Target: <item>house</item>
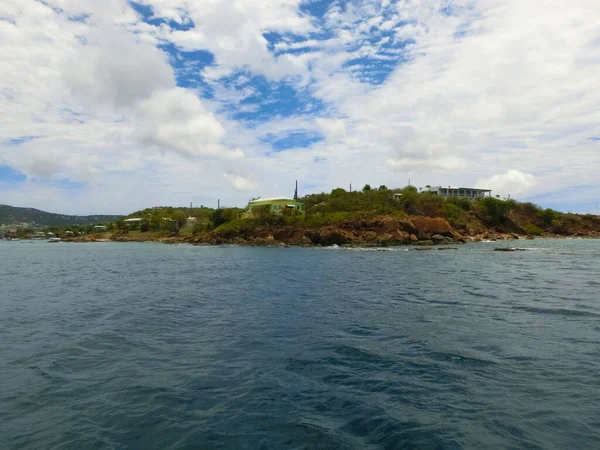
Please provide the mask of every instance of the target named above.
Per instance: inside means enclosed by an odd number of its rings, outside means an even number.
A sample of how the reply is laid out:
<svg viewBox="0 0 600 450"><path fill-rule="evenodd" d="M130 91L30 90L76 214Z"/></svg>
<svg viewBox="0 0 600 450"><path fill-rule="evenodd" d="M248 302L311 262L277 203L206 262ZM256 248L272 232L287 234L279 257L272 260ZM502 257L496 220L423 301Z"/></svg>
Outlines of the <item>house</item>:
<svg viewBox="0 0 600 450"><path fill-rule="evenodd" d="M275 215L280 215L284 213L284 211L294 211L300 213L304 213L304 203L298 201L293 198L281 196L283 197L260 198L252 200L248 203L248 215L252 217L260 216L263 212L268 212Z"/></svg>
<svg viewBox="0 0 600 450"><path fill-rule="evenodd" d="M487 189L468 188L447 186L448 187L437 186L439 187L426 187L427 190L435 195L451 198L466 198L471 199L484 198L490 196L492 191Z"/></svg>
<svg viewBox="0 0 600 450"><path fill-rule="evenodd" d="M94 230L98 232L105 231L107 231L107 227L102 225L103 226L94 226Z"/></svg>
<svg viewBox="0 0 600 450"><path fill-rule="evenodd" d="M122 221L127 225L139 224L145 219L139 218L129 218L131 219L126 219Z"/></svg>

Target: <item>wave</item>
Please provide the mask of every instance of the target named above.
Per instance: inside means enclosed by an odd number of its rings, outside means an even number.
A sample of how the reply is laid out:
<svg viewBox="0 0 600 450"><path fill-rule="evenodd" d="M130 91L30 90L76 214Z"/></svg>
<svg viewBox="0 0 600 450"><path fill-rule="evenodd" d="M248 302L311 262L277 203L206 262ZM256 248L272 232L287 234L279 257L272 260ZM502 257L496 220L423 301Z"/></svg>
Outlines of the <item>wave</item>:
<svg viewBox="0 0 600 450"><path fill-rule="evenodd" d="M515 306L512 308L528 312L539 314L558 315L576 317L600 317L600 314L592 312L569 309L563 308L547 308L531 307Z"/></svg>

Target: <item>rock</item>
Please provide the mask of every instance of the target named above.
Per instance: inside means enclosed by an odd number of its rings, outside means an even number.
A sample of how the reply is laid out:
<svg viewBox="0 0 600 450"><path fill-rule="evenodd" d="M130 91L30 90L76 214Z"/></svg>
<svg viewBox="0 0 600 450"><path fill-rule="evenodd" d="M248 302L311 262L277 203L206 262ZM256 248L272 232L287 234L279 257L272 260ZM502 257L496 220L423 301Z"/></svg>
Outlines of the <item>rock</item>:
<svg viewBox="0 0 600 450"><path fill-rule="evenodd" d="M525 249L515 248L496 248L492 251L503 252L512 252L525 251Z"/></svg>
<svg viewBox="0 0 600 450"><path fill-rule="evenodd" d="M456 241L455 240L455 239L437 234L436 234L432 236L431 240L435 242L437 244L450 244Z"/></svg>
<svg viewBox="0 0 600 450"><path fill-rule="evenodd" d="M514 233L511 236L511 238L515 240L519 240L520 238L518 234Z"/></svg>
<svg viewBox="0 0 600 450"><path fill-rule="evenodd" d="M412 222L417 230L418 231L417 236L422 239L431 239L431 236L438 235L455 239L460 238L460 234L455 231L445 219L437 217L433 218L418 216L413 218L412 217Z"/></svg>
<svg viewBox="0 0 600 450"><path fill-rule="evenodd" d="M442 251L457 250L457 248L447 247L441 247L436 250Z"/></svg>
<svg viewBox="0 0 600 450"><path fill-rule="evenodd" d="M386 233L379 236L378 235L377 244L379 246L386 247L392 243L393 243L393 238L391 234Z"/></svg>
<svg viewBox="0 0 600 450"><path fill-rule="evenodd" d="M416 241L415 245L424 246L431 246L436 244L433 241L429 240L422 240L417 242Z"/></svg>
<svg viewBox="0 0 600 450"><path fill-rule="evenodd" d="M313 244L316 244L324 246L341 245L347 244L353 241L356 238L352 232L334 227L327 227L319 229L306 231L307 236Z"/></svg>
<svg viewBox="0 0 600 450"><path fill-rule="evenodd" d="M407 233L411 235L418 235L419 233L418 229L415 226L412 221L404 219L400 219L402 220L398 220L397 225L398 223L398 229Z"/></svg>
<svg viewBox="0 0 600 450"><path fill-rule="evenodd" d="M409 238L410 242L414 243L418 241L418 237L414 234L410 234Z"/></svg>
<svg viewBox="0 0 600 450"><path fill-rule="evenodd" d="M388 232L399 229L400 225L398 220L392 216L381 216L376 218L371 222L370 227L379 230L383 231Z"/></svg>
<svg viewBox="0 0 600 450"><path fill-rule="evenodd" d="M410 244L411 242L410 236L407 232L403 231L396 230L392 232L392 234L395 244L400 245Z"/></svg>
<svg viewBox="0 0 600 450"><path fill-rule="evenodd" d="M412 251L431 251L434 249L430 247L422 247L420 248L415 248L409 249Z"/></svg>
<svg viewBox="0 0 600 450"><path fill-rule="evenodd" d="M377 233L376 233L373 231L367 231L362 234L361 239L368 242L375 241L378 239Z"/></svg>

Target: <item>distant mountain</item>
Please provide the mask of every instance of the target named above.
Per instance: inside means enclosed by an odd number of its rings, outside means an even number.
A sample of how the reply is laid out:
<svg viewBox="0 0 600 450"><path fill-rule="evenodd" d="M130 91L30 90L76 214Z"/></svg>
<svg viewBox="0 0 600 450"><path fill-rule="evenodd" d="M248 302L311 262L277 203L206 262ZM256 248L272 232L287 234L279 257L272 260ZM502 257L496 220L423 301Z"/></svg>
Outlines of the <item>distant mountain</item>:
<svg viewBox="0 0 600 450"><path fill-rule="evenodd" d="M5 205L0 205L0 226L14 226L22 228L35 228L55 226L64 226L81 225L83 226L101 224L117 220L122 216L114 215L102 215L80 216L75 216L51 213L31 208L24 208Z"/></svg>

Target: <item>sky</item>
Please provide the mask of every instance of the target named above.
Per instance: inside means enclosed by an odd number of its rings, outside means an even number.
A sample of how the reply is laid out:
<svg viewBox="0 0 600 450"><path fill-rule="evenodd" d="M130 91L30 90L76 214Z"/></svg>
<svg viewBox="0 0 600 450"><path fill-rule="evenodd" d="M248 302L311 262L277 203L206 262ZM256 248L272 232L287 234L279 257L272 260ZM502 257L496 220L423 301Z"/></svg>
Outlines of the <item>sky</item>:
<svg viewBox="0 0 600 450"><path fill-rule="evenodd" d="M72 214L124 214L150 206L217 205L244 206L250 197L292 195L298 179L300 195L368 184L392 187L438 185L489 188L496 194L572 212L595 213L600 191L600 10L595 0L103 0L2 0L0 10L0 203Z"/></svg>

